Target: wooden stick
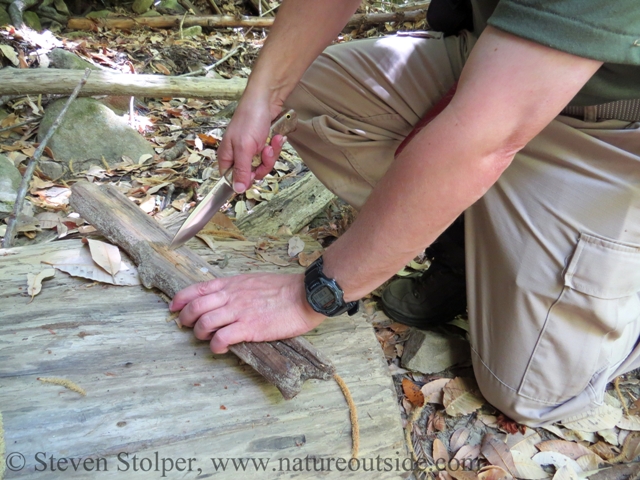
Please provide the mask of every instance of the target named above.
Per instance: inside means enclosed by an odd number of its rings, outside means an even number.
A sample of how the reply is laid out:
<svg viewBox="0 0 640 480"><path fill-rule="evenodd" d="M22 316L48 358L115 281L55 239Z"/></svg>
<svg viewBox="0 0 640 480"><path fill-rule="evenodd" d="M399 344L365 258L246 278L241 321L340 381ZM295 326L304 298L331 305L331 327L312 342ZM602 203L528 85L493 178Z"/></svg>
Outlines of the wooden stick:
<svg viewBox="0 0 640 480"><path fill-rule="evenodd" d="M84 18L70 18L67 24L67 28L73 30L95 30L99 27L118 29L131 29L137 26L147 26L153 28L178 28L182 17L178 15L170 16L166 15L157 17L115 18L90 19ZM273 25L274 17L251 17L245 16L241 17L216 15L214 16L190 16L184 19L184 27L197 26L219 28L231 27L235 28L242 27L268 28ZM426 17L426 9L407 12L372 14L357 14L352 16L345 28L352 28L365 25L370 25L391 22L413 22L418 21Z"/></svg>
<svg viewBox="0 0 640 480"><path fill-rule="evenodd" d="M221 271L211 265L184 246L174 250L168 249L172 237L162 226L109 184L101 187L84 181L73 184L70 204L82 217L88 221L104 236L127 252L138 266L139 275L144 286L148 288L156 287L171 298L179 291L192 284L209 280L221 275ZM278 388L285 399L291 399L300 391L305 380L312 378L327 380L331 379L335 370L329 359L302 337L279 341L256 343L243 343L230 346L230 350Z"/></svg>
<svg viewBox="0 0 640 480"><path fill-rule="evenodd" d="M205 78L172 77L161 75L131 75L98 71L94 71L81 92L81 96L108 95L116 95L150 97L180 97L227 100L233 100L240 97L246 85L246 79L233 79L229 80ZM0 71L0 95L35 94L56 94L69 95L82 76L83 71L68 69L23 69L5 68Z"/></svg>
<svg viewBox="0 0 640 480"><path fill-rule="evenodd" d="M38 162L48 142L58 128L64 117L70 105L75 99L87 80L91 73L91 69L85 69L84 75L65 104L30 160L27 167L18 190L12 214L8 217L7 228L3 241L2 248L11 248L17 227L17 219L22 209L28 188L32 177Z"/></svg>

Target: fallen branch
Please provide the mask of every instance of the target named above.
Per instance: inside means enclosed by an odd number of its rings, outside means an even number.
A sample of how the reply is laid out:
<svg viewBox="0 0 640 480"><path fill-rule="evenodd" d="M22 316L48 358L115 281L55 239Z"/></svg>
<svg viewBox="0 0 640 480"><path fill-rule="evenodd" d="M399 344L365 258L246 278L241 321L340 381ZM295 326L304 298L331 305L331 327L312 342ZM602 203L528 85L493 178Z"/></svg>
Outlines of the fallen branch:
<svg viewBox="0 0 640 480"><path fill-rule="evenodd" d="M91 69L86 69L82 78L74 90L38 147L28 164L17 193L12 214L8 217L6 233L2 243L3 248L11 248L17 227L17 219L22 209L28 188L32 177L38 162L48 142L58 128L70 105L75 99L87 80L91 73Z"/></svg>
<svg viewBox="0 0 640 480"><path fill-rule="evenodd" d="M148 288L157 288L170 297L189 285L209 280L221 275L220 270L212 266L185 246L174 250L168 249L172 236L156 221L110 185L98 186L82 180L72 186L71 206L85 219L110 241L125 250L136 264L143 285ZM254 343L242 343L230 346L230 350L278 388L285 399L290 399L300 392L303 382L310 378L329 380L336 371L329 359L302 337L278 341Z"/></svg>
<svg viewBox="0 0 640 480"><path fill-rule="evenodd" d="M235 79L187 78L158 75L134 75L94 71L81 92L81 96L108 95L119 95L149 97L182 97L227 100L239 99L246 85L246 79ZM0 95L37 94L56 94L69 95L82 75L82 71L68 69L23 69L5 68L0 71Z"/></svg>
<svg viewBox="0 0 640 480"><path fill-rule="evenodd" d="M70 18L67 24L67 28L73 30L95 30L99 27L114 29L131 29L137 26L145 26L153 28L178 28L182 19L181 15L167 16L126 18L103 18L99 19L77 18ZM214 16L189 16L184 19L183 27L198 26L216 28L234 27L232 28L245 27L268 28L273 25L274 17L241 17L216 15ZM376 14L357 14L351 17L345 28L350 28L392 22L416 22L426 17L426 10L415 10L417 11Z"/></svg>
<svg viewBox="0 0 640 480"><path fill-rule="evenodd" d="M305 226L323 210L335 196L310 171L301 179L289 187L277 193L270 201L260 203L248 214L240 219L236 224L245 235L275 235L282 226L286 227L294 234Z"/></svg>

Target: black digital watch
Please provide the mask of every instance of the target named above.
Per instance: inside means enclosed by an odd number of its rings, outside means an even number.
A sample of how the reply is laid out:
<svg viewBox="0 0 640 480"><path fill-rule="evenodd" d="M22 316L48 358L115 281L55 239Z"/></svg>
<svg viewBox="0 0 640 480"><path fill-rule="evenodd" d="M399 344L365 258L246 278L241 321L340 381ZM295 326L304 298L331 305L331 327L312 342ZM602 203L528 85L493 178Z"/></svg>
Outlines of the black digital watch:
<svg viewBox="0 0 640 480"><path fill-rule="evenodd" d="M359 301L347 302L344 301L344 293L335 280L327 278L323 273L323 259L320 257L308 267L305 273L305 287L307 299L312 308L317 312L329 317L337 316L346 312L350 315L354 314L358 311Z"/></svg>

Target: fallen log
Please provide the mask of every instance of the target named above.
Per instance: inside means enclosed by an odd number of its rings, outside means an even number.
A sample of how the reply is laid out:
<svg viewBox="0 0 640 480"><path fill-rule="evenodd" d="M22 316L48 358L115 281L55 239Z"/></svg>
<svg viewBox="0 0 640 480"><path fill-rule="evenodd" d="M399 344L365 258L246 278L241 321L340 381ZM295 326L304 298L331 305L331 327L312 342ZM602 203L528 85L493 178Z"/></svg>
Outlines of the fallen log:
<svg viewBox="0 0 640 480"><path fill-rule="evenodd" d="M80 96L107 95L121 95L147 97L181 97L226 100L233 100L240 97L246 85L246 79L219 79L180 77L157 75L134 75L113 73L95 70L81 91ZM53 69L23 69L5 68L0 71L0 96L9 95L40 94L56 94L69 95L85 73L81 70Z"/></svg>
<svg viewBox="0 0 640 480"><path fill-rule="evenodd" d="M170 297L191 284L209 280L221 275L219 269L212 266L185 246L170 251L169 246L172 237L164 228L114 188L108 185L99 186L83 181L73 185L70 201L72 207L110 241L125 250L137 265L142 284L148 288L157 288ZM336 373L330 360L303 338L298 337L281 341L237 344L230 347L231 351L279 389L285 399L291 399L300 391L305 380L312 378L328 380Z"/></svg>
<svg viewBox="0 0 640 480"><path fill-rule="evenodd" d="M145 26L153 28L178 28L183 19L182 15L128 18L126 17L111 17L96 19L77 17L69 19L66 27L72 30L95 30L99 27L114 29L131 29L137 26ZM272 26L274 17L253 17L243 16L239 17L214 15L215 16L188 16L184 17L183 27L200 26L204 27L219 28L231 27L235 28L242 27L268 28ZM426 9L406 12L371 14L357 14L352 16L345 28L350 28L392 22L416 22L426 17Z"/></svg>
<svg viewBox="0 0 640 480"><path fill-rule="evenodd" d="M323 210L335 196L332 192L327 189L310 171L301 179L291 186L279 192L270 201L260 203L248 214L239 220L236 224L245 235L275 235L282 226L287 227L291 233L295 233L305 226Z"/></svg>

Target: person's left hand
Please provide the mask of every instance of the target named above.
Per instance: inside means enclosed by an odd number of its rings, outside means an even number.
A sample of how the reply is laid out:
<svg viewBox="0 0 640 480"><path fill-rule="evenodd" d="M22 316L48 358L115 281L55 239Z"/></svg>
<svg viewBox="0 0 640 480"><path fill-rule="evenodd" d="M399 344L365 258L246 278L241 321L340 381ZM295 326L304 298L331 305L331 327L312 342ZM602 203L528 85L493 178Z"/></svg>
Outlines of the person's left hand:
<svg viewBox="0 0 640 480"><path fill-rule="evenodd" d="M180 311L179 320L182 325L194 328L194 333L197 338L203 340L210 340L210 349L217 354L227 353L229 345L244 342L270 341L294 337L306 333L320 324L326 318L313 310L307 302L303 274L274 274L260 273L221 278L189 286L176 294L169 306L171 311Z"/></svg>

